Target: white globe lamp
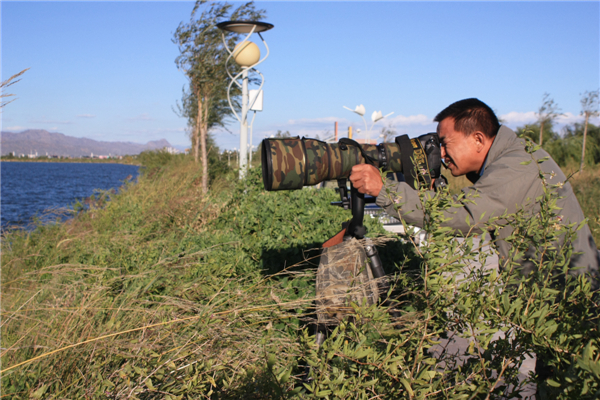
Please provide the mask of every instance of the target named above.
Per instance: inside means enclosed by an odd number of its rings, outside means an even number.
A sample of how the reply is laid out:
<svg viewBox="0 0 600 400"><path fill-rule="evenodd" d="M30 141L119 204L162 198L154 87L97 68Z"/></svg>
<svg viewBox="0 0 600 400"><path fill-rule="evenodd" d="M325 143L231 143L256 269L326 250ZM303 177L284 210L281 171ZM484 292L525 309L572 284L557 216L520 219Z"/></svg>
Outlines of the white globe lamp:
<svg viewBox="0 0 600 400"><path fill-rule="evenodd" d="M257 63L260 59L260 50L258 46L254 43L250 41L242 41L235 46L233 53L233 58L237 64L243 67L249 67Z"/></svg>

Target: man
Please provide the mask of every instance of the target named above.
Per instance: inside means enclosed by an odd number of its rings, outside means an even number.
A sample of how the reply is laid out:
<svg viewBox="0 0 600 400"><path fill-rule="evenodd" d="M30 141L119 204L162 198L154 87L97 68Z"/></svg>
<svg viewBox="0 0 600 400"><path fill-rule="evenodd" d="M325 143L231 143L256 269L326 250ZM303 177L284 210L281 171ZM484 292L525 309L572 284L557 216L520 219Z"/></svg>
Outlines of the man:
<svg viewBox="0 0 600 400"><path fill-rule="evenodd" d="M524 142L511 129L500 125L495 114L486 104L475 98L455 102L439 113L434 119L438 124L437 131L440 139L442 156L453 176L465 175L474 184L462 190L474 202L464 203L462 207L445 211L451 219L445 225L463 233L481 231L484 223L507 212L511 214L522 208L533 214L539 210L539 204L534 200L543 194L543 185L539 175L539 168L548 175L548 184L565 183L558 190L558 205L561 209L562 224L579 223L584 220L584 215L571 187L559 167L544 150L539 150L532 155L537 161L548 156L548 161L540 163L532 162L532 156L525 149ZM571 259L571 273L575 275L586 273L592 280L592 288L598 289L597 275L600 263L600 256L587 223L578 233L572 243L574 254ZM351 182L359 192L376 196L376 203L391 215L397 215L393 201L384 189L379 171L373 166L362 164L353 167L350 178ZM388 182L386 187L399 198L400 212L407 223L422 227L424 215L421 209L418 193L405 182ZM509 254L510 246L503 240L511 234L510 226L500 230L495 242L500 256L500 265ZM532 262L522 261L522 273L527 274L535 267Z"/></svg>
<svg viewBox="0 0 600 400"><path fill-rule="evenodd" d="M481 232L484 228L483 224L493 217L514 213L521 208L533 215L541 208L535 199L543 194L543 184L539 176L540 169L545 173L549 184L565 183L557 190L559 198L557 203L563 224L580 223L585 218L570 184L558 166L543 149L532 154L536 160L547 159L540 164L532 161L532 155L526 151L524 142L511 129L500 125L493 111L486 104L475 98L455 102L439 113L434 119L438 124L437 130L440 140L442 157L453 176L466 175L473 185L461 190L474 202L463 202L463 206L445 211L450 219L446 225L464 234L471 232ZM386 182L386 191L378 170L372 166L364 164L353 166L350 179L359 192L376 196L376 203L392 215L398 215L388 191L397 197L400 207L399 212L407 223L422 227L424 218L418 193L404 182ZM576 232L576 238L572 241L573 249L569 272L574 275L585 274L591 279L593 289L598 290L598 272L600 264L600 255L587 224ZM493 238L500 256L499 265L509 256L510 246L505 240L513 232L509 226L498 231L498 237ZM535 368L539 378L543 380L552 375L552 369L538 358ZM521 270L525 275L535 269L535 264L526 259L534 254L534 249L529 249L521 263ZM536 394L543 398L543 389Z"/></svg>

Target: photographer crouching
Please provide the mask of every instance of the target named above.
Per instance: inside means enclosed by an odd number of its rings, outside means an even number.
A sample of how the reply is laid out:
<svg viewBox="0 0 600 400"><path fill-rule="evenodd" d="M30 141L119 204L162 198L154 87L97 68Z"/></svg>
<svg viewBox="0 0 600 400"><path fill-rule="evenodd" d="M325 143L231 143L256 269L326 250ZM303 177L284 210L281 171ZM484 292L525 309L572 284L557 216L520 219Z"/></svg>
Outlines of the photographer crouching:
<svg viewBox="0 0 600 400"><path fill-rule="evenodd" d="M574 223L580 224L586 219L571 187L566 177L554 160L542 148L529 155L522 140L510 129L501 125L491 108L476 98L471 98L454 102L435 117L440 142L442 158L453 176L466 176L473 185L462 189L465 194L461 206L449 209L444 214L447 219L442 225L452 228L458 233L466 235L477 225L481 226L480 233L485 224L495 218L522 210L527 214L534 215L540 211L539 198L544 195L544 185L540 176L540 172L551 176L549 184L557 184L557 206L564 226ZM362 164L352 167L350 181L360 193L376 196L376 203L394 217L400 215L408 224L423 227L424 216L418 192L405 182L385 181L385 188L379 170L371 165ZM569 267L569 274L574 275L586 274L593 289L598 291L600 256L589 227L586 223L576 233L571 242L573 249ZM510 246L505 240L513 233L511 227L507 226L489 234L499 254L501 267L509 256ZM529 259L536 252L531 247L520 262L520 272L527 275L535 270L536 264ZM537 358L536 371L539 382L554 375L552 369ZM532 155L541 163L532 162ZM399 199L396 204L390 197ZM428 195L435 196L433 191Z"/></svg>
<svg viewBox="0 0 600 400"><path fill-rule="evenodd" d="M455 102L439 113L434 119L438 124L437 130L440 141L442 157L453 176L465 176L474 184L461 190L475 202L464 203L462 207L448 210L446 214L450 219L445 225L463 234L470 232L474 225L484 223L505 213L511 214L522 208L533 214L539 209L539 204L534 200L543 194L543 185L540 179L538 165L545 174L555 173L552 183L565 182L559 190L557 206L561 208L562 224L581 223L585 218L570 183L566 182L566 177L559 167L544 150L539 150L532 155L537 159L548 158L540 164L532 163L531 155L526 151L523 141L511 129L500 125L492 109L478 99L471 98ZM594 290L598 288L599 253L588 225L584 225L573 241L573 253L569 269L574 274L587 274L591 279ZM392 201L384 190L380 172L373 166L366 164L358 164L351 169L350 181L359 192L377 197L376 203L391 215L398 216ZM422 227L424 218L418 192L405 182L387 181L387 188L398 195L401 205L399 212L408 224ZM508 257L509 245L503 240L511 234L510 229L502 229L498 237L494 238L501 259ZM527 275L534 267L531 262L524 261L521 271Z"/></svg>

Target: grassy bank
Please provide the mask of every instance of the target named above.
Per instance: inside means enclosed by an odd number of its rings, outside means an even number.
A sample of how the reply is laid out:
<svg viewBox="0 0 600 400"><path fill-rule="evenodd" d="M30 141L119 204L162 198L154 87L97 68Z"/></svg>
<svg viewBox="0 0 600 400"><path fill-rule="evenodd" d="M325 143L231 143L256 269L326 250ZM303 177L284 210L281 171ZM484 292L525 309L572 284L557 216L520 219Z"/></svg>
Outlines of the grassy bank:
<svg viewBox="0 0 600 400"><path fill-rule="evenodd" d="M489 371L504 371L501 382L516 383L510 366L497 365L503 354L516 363L520 353L556 348L560 357L573 355L569 381L557 379L566 391L572 385L580 394L585 383L590 394L599 387L585 368L597 368L597 319L587 314L593 300L583 282L566 298L549 303L550 290L538 285L535 275L510 298L501 278L474 272L471 281L461 283L443 274L461 269L470 260L485 261L486 253L467 240L461 245L451 241L444 229L432 224L428 247L420 250L409 243L393 242L379 250L389 272L400 272L395 279L400 292L402 315L392 330L385 308L356 306L357 318L335 330L321 348L317 349L308 329L313 318L314 283L319 245L338 231L341 223L350 217L349 212L328 205L338 197L333 190L263 191L259 169L252 169L247 180L239 183L232 171L214 176L210 196L201 196L199 167L186 157L147 153L144 172L137 184L130 184L101 208L95 206L64 224L41 227L33 233L14 232L2 237L2 396L9 398L189 399L202 398L370 398L381 393L385 398L449 397L500 391L504 384L489 377ZM478 362L454 369L447 355L436 360L425 351L441 332L477 329L482 343L489 343L485 326L512 326L519 346L502 339L497 346L483 345ZM600 187L586 188L598 173L577 187L589 199ZM384 233L380 225L366 219L371 236ZM310 382L302 382L306 365L312 365ZM578 316L561 320L558 339L556 319L562 315ZM554 235L554 228L542 224L539 231ZM589 202L599 216L597 196ZM441 374L439 361L445 362L447 373ZM553 304L542 313L537 312L546 304ZM431 207L443 210L443 203Z"/></svg>
<svg viewBox="0 0 600 400"><path fill-rule="evenodd" d="M258 171L253 171L249 188L236 184L232 172L213 185L210 197L202 197L199 185L201 174L196 164L183 157L169 157L152 161L139 181L111 199L103 209L92 209L63 225L41 227L32 234L15 232L3 239L2 300L3 323L2 334L3 393L15 393L26 399L33 393L69 398L137 395L152 392L152 382L161 381L161 389L174 393L207 394L216 378L222 391L229 393L223 385L237 382L230 394L235 398L241 389L239 380L249 380L244 385L258 385L250 391L268 391L260 385L269 385L273 378L264 367L273 354L277 354L278 364L294 365L300 345L281 332L296 331L312 300L312 273L293 266L304 259L303 251L316 247L339 229L345 213L328 205L336 196L332 191L295 192L272 194L260 191ZM290 279L268 277L288 267ZM10 367L40 356L40 360L6 371ZM256 382L248 377L255 371L263 377ZM281 309L273 299L288 305ZM310 207L304 203L310 196Z"/></svg>

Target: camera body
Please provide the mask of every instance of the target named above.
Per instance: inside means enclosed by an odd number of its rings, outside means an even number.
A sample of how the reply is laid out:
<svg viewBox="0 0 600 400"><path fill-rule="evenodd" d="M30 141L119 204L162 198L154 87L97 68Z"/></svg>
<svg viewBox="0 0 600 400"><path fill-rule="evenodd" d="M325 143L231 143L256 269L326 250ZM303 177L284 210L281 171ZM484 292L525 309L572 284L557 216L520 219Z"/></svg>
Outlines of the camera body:
<svg viewBox="0 0 600 400"><path fill-rule="evenodd" d="M381 169L385 172L400 172L404 174L408 184L415 188L422 184L430 186L432 181L437 180L441 174L441 150L437 133L429 133L412 139L405 135L397 137L394 143L360 144L350 139L344 138L337 143L328 143L320 140L308 138L268 138L263 140L261 146L262 175L265 189L269 191L300 189L305 186L315 185L323 181L348 178L354 165L366 163Z"/></svg>

